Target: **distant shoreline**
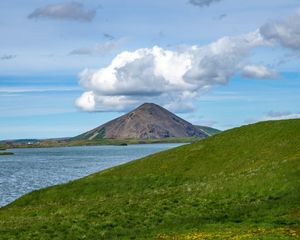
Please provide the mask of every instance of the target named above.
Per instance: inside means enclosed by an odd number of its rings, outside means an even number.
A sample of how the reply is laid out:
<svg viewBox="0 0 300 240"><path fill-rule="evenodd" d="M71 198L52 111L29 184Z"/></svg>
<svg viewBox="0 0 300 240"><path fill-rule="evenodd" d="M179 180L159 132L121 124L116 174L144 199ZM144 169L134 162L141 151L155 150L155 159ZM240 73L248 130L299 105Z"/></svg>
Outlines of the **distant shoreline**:
<svg viewBox="0 0 300 240"><path fill-rule="evenodd" d="M105 139L94 141L96 140L36 140L28 142L19 142L19 140L7 141L2 141L2 145L0 142L0 146L4 149L28 148L45 148L62 147L85 146L103 146L107 145L116 146L125 146L135 144L151 144L174 143L190 143L201 140L201 138L192 137L188 138L176 138L154 139Z"/></svg>

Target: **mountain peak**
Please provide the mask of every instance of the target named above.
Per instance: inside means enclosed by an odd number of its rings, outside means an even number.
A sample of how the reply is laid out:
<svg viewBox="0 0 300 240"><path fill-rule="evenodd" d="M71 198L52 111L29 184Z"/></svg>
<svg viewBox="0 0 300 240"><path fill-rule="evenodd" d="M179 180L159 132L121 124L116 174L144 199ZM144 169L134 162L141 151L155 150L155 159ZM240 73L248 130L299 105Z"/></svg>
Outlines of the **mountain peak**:
<svg viewBox="0 0 300 240"><path fill-rule="evenodd" d="M144 103L137 107L136 109L142 109L157 108L162 108L162 107L154 103L150 103L146 102L147 103Z"/></svg>
<svg viewBox="0 0 300 240"><path fill-rule="evenodd" d="M92 130L77 137L77 138L84 139L93 140L105 138L110 139L156 139L172 137L172 138L195 137L203 138L208 136L207 134L190 123L179 117L169 111L158 105L153 103L144 103L130 112L122 116L104 124Z"/></svg>

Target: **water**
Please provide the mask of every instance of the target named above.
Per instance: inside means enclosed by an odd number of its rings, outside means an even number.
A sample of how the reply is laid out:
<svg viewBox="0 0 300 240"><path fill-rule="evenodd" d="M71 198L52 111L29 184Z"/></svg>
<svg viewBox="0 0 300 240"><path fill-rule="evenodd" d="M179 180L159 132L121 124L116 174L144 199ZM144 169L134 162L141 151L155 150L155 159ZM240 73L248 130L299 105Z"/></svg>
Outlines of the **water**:
<svg viewBox="0 0 300 240"><path fill-rule="evenodd" d="M77 147L53 148L17 149L9 150L15 153L15 155L4 156L0 156L0 206L3 206L13 201L28 192L49 186L67 182L71 180L77 179L98 171L130 161L160 151L178 146L181 144L146 144L142 145L114 146L99 146Z"/></svg>

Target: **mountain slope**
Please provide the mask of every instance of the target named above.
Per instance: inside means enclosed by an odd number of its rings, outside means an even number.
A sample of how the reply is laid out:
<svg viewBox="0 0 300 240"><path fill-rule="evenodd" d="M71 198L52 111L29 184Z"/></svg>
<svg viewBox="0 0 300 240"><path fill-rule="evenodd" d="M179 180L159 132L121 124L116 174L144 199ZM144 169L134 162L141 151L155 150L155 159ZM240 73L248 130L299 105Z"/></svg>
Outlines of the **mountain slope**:
<svg viewBox="0 0 300 240"><path fill-rule="evenodd" d="M80 180L30 193L6 207L0 209L0 239L156 239L300 239L300 120L285 120L260 123L226 131L209 138L160 153L94 174Z"/></svg>
<svg viewBox="0 0 300 240"><path fill-rule="evenodd" d="M190 123L177 116L163 108L153 103L145 103L127 114L102 125L86 133L80 135L74 138L76 140L86 139L91 140L107 138L108 139L151 139L172 138L195 137L203 138L208 136L208 134L204 133L201 129L197 128Z"/></svg>
<svg viewBox="0 0 300 240"><path fill-rule="evenodd" d="M210 127L204 126L195 125L195 127L199 128L201 130L210 136L212 136L221 132L223 131Z"/></svg>

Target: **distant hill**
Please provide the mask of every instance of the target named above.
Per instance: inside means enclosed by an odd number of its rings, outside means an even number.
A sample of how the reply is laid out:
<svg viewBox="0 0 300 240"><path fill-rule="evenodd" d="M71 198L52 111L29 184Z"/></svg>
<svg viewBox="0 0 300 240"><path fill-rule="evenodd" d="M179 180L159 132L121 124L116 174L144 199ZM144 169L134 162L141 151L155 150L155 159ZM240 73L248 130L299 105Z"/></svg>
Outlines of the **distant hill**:
<svg viewBox="0 0 300 240"><path fill-rule="evenodd" d="M228 239L300 239L300 120L292 120L263 122L226 131L200 141L156 154L112 168L66 184L35 191L0 209L0 239Z"/></svg>
<svg viewBox="0 0 300 240"><path fill-rule="evenodd" d="M210 127L204 126L195 125L195 127L199 128L201 130L210 136L212 136L221 132L220 130Z"/></svg>
<svg viewBox="0 0 300 240"><path fill-rule="evenodd" d="M118 118L104 124L88 132L82 134L72 139L73 140L121 139L151 139L174 138L196 137L203 138L209 136L209 134L165 109L158 105L151 103L145 103L132 111Z"/></svg>
<svg viewBox="0 0 300 240"><path fill-rule="evenodd" d="M202 126L195 126L158 105L151 103L145 103L132 111L120 117L106 123L90 131L84 133L75 137L67 138L39 139L28 139L6 140L0 141L0 148L23 148L46 147L74 146L95 145L120 145L146 143L156 143L167 142L165 143L178 142L187 143L211 136L219 132L219 130L213 128Z"/></svg>

